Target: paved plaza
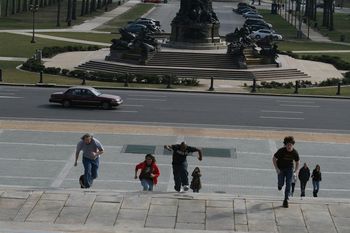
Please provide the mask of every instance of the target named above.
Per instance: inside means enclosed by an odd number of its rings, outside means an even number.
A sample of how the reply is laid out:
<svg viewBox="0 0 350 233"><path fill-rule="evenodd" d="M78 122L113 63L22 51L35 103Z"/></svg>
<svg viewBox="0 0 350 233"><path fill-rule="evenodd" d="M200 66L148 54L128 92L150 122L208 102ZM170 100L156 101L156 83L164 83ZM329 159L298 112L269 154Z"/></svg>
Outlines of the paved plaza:
<svg viewBox="0 0 350 233"><path fill-rule="evenodd" d="M84 171L80 160L77 167L73 167L75 147L84 131L95 133L95 137L101 141L105 148L105 152L101 158L99 176L94 184L94 188L100 189L137 191L141 189L139 181L133 178L134 167L137 163L142 161L147 153L155 154L161 173L158 185L155 190L162 192L172 192L174 187L170 153L164 150L163 145L179 143L185 141L190 145L202 148L204 155L203 161L198 161L195 156L189 157L189 172L197 166L201 167L202 173L203 193L222 193L238 195L281 196L276 187L276 174L273 168L271 160L272 156L282 144L283 136L292 132L278 132L266 133L266 138L261 138L257 133L245 134L246 131L191 128L149 127L126 125L119 129L117 125L87 123L83 124L75 123L67 124L50 122L40 123L41 128L36 128L37 123L30 123L24 122L18 123L21 129L10 129L16 125L4 122L0 134L0 144L2 149L0 153L0 184L20 187L59 188L79 188L77 178ZM320 197L350 198L350 173L348 167L350 144L343 141L348 140L348 135L336 135L344 140L339 142L333 134L329 135L328 142L321 133L305 134L299 132L294 134L297 142L295 146L301 157L301 163L306 162L312 170L316 164L320 164L323 177L321 184ZM307 197L312 195L312 186L310 181L307 187ZM299 182L295 193L299 194ZM262 130L259 134L265 134Z"/></svg>
<svg viewBox="0 0 350 233"><path fill-rule="evenodd" d="M336 134L254 130L197 128L193 127L180 127L85 123L13 121L2 120L0 134L0 232L8 233L57 232L127 232L131 233L146 232L219 232L333 233L350 233L350 174L348 170L349 151L350 147L348 134ZM281 207L283 194L276 189L276 174L272 167L271 156L282 144L282 138L287 134L293 134L297 140L296 146L301 156L301 162L307 162L312 170L316 163L320 164L323 177L318 199L311 197L311 181L307 186L306 198L300 199L299 182L294 197L290 198L288 209ZM174 192L171 165L171 155L163 150L163 145L182 142L202 148L204 155L202 163L193 157L189 157L190 171L197 165L202 169L202 189L198 195L191 192L181 193ZM75 146L81 135L86 132L92 132L104 145L106 151L101 158L99 177L94 183L92 189L85 190L79 189L78 178L83 170L80 160L77 168L73 167ZM155 153L161 173L159 182L153 193L141 192L140 181L133 179L134 165L143 160L145 153Z"/></svg>

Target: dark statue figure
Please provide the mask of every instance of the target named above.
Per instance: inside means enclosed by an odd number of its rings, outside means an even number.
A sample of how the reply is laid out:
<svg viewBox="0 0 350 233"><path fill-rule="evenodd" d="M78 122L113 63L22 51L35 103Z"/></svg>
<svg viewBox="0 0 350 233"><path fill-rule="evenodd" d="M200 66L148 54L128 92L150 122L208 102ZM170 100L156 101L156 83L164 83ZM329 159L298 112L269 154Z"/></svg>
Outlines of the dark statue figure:
<svg viewBox="0 0 350 233"><path fill-rule="evenodd" d="M171 23L172 29L170 40L172 42L178 42L201 43L215 43L220 41L219 34L218 32L220 24L218 19L212 7L212 0L181 0L180 7L179 11Z"/></svg>
<svg viewBox="0 0 350 233"><path fill-rule="evenodd" d="M266 37L256 41L250 37L250 30L246 26L241 28L236 28L234 32L226 35L226 41L228 44L227 50L227 54L230 54L232 57L234 62L241 68L247 68L247 64L246 57L244 53L244 49L249 48L253 51L253 55L257 58L261 58L261 63L267 64L271 64L276 63L277 53L278 52L276 43L272 44L274 39L271 37Z"/></svg>
<svg viewBox="0 0 350 233"><path fill-rule="evenodd" d="M213 12L212 4L211 0L182 0L180 5L180 9L176 16L173 20L173 22L182 23L218 23L219 21L214 11Z"/></svg>
<svg viewBox="0 0 350 233"><path fill-rule="evenodd" d="M149 58L149 55L159 49L159 45L157 41L145 31L140 32L138 35L128 32L122 28L119 31L121 35L120 39L113 39L110 48L110 55L106 57L106 60L119 61L124 59L129 60L135 60L135 62L141 64L145 64Z"/></svg>

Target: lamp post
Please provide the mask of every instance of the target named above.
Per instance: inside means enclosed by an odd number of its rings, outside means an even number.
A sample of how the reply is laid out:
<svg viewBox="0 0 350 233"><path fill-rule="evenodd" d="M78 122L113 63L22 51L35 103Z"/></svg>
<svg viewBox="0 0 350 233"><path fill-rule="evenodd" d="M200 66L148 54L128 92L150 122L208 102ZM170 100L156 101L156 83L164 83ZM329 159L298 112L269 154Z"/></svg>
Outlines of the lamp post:
<svg viewBox="0 0 350 233"><path fill-rule="evenodd" d="M37 12L39 7L39 5L37 4L31 4L29 5L29 9L33 14L33 22L32 20L33 24L32 37L31 43L36 43L35 38L35 12Z"/></svg>

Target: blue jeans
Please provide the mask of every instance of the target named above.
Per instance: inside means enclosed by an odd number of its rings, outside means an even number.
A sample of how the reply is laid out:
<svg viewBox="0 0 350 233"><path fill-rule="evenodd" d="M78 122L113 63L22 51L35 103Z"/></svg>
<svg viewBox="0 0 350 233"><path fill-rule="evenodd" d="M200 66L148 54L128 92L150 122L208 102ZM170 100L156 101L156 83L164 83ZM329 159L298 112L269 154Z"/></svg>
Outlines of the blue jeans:
<svg viewBox="0 0 350 233"><path fill-rule="evenodd" d="M312 181L313 185L313 192L315 192L317 194L319 190L319 185L320 181L313 181L315 180Z"/></svg>
<svg viewBox="0 0 350 233"><path fill-rule="evenodd" d="M285 192L285 200L287 200L290 192L291 186L291 182L293 174L293 168L287 168L283 169L280 169L280 173L278 175L278 185L279 187L283 187L284 186L284 182L286 183Z"/></svg>
<svg viewBox="0 0 350 233"><path fill-rule="evenodd" d="M189 185L188 177L188 173L187 169L188 165L187 161L184 162L180 164L174 164L172 165L173 169L173 173L175 185L175 190L179 192L181 188L181 186L188 185Z"/></svg>
<svg viewBox="0 0 350 233"><path fill-rule="evenodd" d="M90 188L92 186L93 180L97 178L98 177L99 159L100 158L97 158L94 160L83 157L84 175L84 184L86 188Z"/></svg>
<svg viewBox="0 0 350 233"><path fill-rule="evenodd" d="M149 179L141 179L141 184L143 187L143 191L153 191L153 181Z"/></svg>

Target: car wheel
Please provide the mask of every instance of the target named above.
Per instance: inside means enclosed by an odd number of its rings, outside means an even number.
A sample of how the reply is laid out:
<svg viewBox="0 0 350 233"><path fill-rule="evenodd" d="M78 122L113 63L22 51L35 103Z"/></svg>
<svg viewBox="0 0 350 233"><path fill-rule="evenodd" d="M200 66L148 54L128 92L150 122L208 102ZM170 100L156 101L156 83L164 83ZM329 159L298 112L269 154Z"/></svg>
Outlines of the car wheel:
<svg viewBox="0 0 350 233"><path fill-rule="evenodd" d="M110 103L106 102L103 102L102 104L102 108L106 110L111 109L111 107Z"/></svg>
<svg viewBox="0 0 350 233"><path fill-rule="evenodd" d="M260 39L262 37L260 35L256 35L255 37L256 39Z"/></svg>
<svg viewBox="0 0 350 233"><path fill-rule="evenodd" d="M71 106L71 102L68 100L64 100L62 106L63 104L63 107L67 108Z"/></svg>

